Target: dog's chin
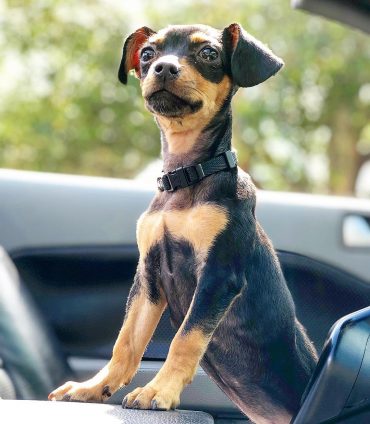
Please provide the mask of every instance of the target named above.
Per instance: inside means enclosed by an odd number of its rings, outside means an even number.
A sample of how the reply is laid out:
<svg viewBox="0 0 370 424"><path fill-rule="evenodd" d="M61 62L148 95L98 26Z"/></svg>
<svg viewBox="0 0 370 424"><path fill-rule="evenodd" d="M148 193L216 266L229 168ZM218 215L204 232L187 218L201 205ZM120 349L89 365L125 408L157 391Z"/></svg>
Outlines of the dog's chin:
<svg viewBox="0 0 370 424"><path fill-rule="evenodd" d="M156 114L170 118L176 118L183 117L187 115L192 114L196 112L201 109L202 105L202 101L190 101L186 99L180 97L166 90L160 90L153 93L146 98L146 105L149 111Z"/></svg>

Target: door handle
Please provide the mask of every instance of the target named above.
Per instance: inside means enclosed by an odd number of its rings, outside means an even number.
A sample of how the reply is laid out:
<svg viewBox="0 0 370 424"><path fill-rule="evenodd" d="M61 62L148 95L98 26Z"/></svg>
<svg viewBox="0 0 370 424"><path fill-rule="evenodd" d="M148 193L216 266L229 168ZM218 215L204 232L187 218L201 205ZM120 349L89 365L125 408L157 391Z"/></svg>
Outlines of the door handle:
<svg viewBox="0 0 370 424"><path fill-rule="evenodd" d="M361 215L352 214L345 217L343 223L343 233L342 231L344 245L350 247L370 247L370 217L361 216Z"/></svg>

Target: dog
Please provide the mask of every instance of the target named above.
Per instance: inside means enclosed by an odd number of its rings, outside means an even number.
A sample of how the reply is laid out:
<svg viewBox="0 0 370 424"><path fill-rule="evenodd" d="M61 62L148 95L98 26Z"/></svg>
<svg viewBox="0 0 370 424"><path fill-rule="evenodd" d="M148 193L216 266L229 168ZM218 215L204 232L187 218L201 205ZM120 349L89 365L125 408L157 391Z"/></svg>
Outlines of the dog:
<svg viewBox="0 0 370 424"><path fill-rule="evenodd" d="M140 28L125 40L118 79L126 85L129 71L133 70L139 79L146 107L154 116L161 133L164 173L158 180L158 191L148 209L139 219L137 225L137 239L140 257L137 270L127 303L125 319L114 347L111 360L96 376L85 382L68 382L48 395L50 400L104 401L121 387L130 383L164 310L169 308L172 323L177 330L164 365L152 381L142 388L137 388L125 397L122 407L144 409L171 409L179 405L181 392L192 380L199 364L233 402L255 423L287 424L298 410L301 397L317 362L317 354L303 327L296 318L294 304L272 245L255 217L256 190L249 175L237 167L235 153L231 151L231 101L238 88L254 86L263 82L278 72L284 63L280 59L239 25L234 23L220 31L205 25L175 25L156 32L147 27Z"/></svg>

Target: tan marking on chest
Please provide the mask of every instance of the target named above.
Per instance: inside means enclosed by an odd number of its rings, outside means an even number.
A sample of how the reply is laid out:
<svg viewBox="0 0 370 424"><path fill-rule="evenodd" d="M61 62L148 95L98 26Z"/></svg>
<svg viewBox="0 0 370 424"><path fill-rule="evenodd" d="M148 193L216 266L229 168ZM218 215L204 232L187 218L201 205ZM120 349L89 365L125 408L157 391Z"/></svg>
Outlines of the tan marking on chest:
<svg viewBox="0 0 370 424"><path fill-rule="evenodd" d="M140 217L137 223L137 228L136 232L137 240L138 245L140 254L140 259L144 259L151 246L155 244L160 241L163 237L164 233L164 224L163 217L161 213L152 213L144 212Z"/></svg>
<svg viewBox="0 0 370 424"><path fill-rule="evenodd" d="M151 213L146 212L140 217L137 227L137 239L141 258L145 258L151 246L162 240L166 229L170 232L171 236L177 239L183 239L189 242L197 253L206 254L212 245L217 236L226 228L228 221L228 212L222 207L210 204L202 204L189 209L175 210L170 210Z"/></svg>

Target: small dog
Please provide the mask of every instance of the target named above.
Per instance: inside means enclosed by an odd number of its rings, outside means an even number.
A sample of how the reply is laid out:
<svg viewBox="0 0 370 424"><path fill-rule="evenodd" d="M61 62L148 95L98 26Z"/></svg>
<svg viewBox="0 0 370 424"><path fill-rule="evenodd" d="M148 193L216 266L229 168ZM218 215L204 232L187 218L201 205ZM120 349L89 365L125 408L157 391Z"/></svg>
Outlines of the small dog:
<svg viewBox="0 0 370 424"><path fill-rule="evenodd" d="M68 382L49 395L50 400L104 401L121 387L129 384L137 370L141 359L165 308L169 307L172 323L178 330L171 344L167 359L155 378L144 387L136 389L123 399L123 407L143 409L172 409L179 404L181 391L191 382L199 364L237 406L255 423L288 423L299 408L301 396L317 361L315 349L295 315L295 308L273 247L255 218L256 190L249 176L236 166L235 154L231 150L231 100L238 88L256 86L275 74L284 64L271 51L235 23L221 31L204 25L184 26L171 26L157 33L146 27L140 28L126 39L119 74L120 81L126 85L128 72L133 69L140 82L147 109L153 114L161 132L164 175L158 179L159 190L147 211L140 217L137 227L137 239L140 255L137 271L127 304L126 317L114 347L112 359L94 378L82 383Z"/></svg>

